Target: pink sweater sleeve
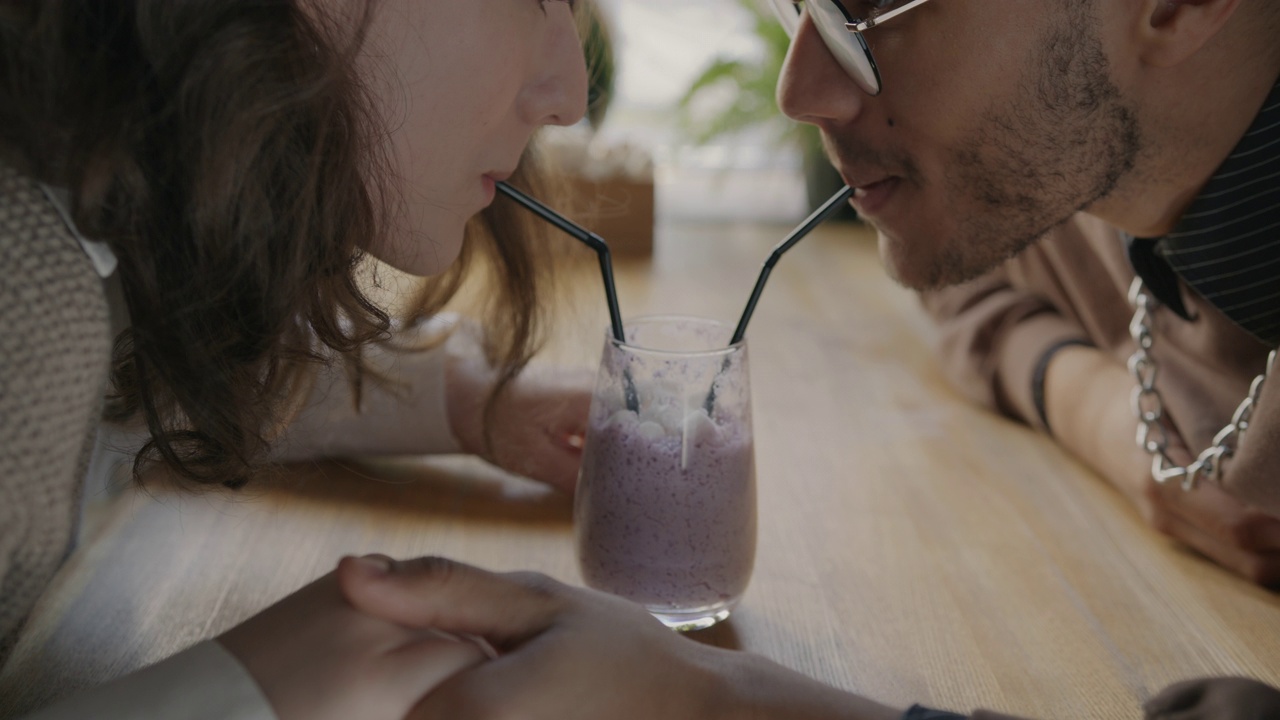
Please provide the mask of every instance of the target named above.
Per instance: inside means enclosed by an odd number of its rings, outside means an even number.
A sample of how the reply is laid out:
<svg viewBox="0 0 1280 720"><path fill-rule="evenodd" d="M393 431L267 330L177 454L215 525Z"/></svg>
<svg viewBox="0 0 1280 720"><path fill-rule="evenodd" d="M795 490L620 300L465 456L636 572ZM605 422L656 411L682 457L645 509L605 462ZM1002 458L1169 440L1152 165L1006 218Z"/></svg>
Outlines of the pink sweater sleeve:
<svg viewBox="0 0 1280 720"><path fill-rule="evenodd" d="M1000 268L978 279L962 285L922 294L921 301L940 329L938 351L945 373L954 386L973 401L1037 427L1042 425L1033 399L1032 382L1035 367L1046 350L1061 341L1087 339L1085 330L1059 312L1046 299L1012 284L1005 270Z"/></svg>

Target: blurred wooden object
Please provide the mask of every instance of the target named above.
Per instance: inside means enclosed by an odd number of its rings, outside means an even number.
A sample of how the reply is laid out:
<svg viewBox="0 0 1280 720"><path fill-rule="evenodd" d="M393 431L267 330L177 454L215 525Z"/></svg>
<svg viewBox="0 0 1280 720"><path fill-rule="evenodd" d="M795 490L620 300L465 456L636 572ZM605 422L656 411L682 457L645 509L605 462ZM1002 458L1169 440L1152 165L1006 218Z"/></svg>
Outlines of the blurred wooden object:
<svg viewBox="0 0 1280 720"><path fill-rule="evenodd" d="M653 252L656 213L655 208L654 159L649 149L627 142L611 141L601 136L573 128L547 134L542 142L543 162L562 183L559 194L564 196L555 206L574 221L599 235L608 243L615 258L649 258Z"/></svg>
<svg viewBox="0 0 1280 720"><path fill-rule="evenodd" d="M655 217L655 188L652 178L645 180L619 176L597 179L571 175L567 180L567 190L573 212L572 219L603 238L608 244L614 257L623 258L647 258L653 254Z"/></svg>
<svg viewBox="0 0 1280 720"><path fill-rule="evenodd" d="M885 279L867 230L834 223L821 228L785 256L774 271L749 328L760 502L759 551L753 581L733 618L703 635L701 640L760 653L826 682L901 706L917 702L963 710L984 707L1040 718L1138 718L1140 703L1173 681L1203 675L1247 675L1280 685L1280 599L1246 583L1148 530L1124 500L1043 437L969 405L947 387L930 353L933 331L911 295ZM112 506L97 540L78 549L43 600L0 678L0 718L23 712L76 689L128 672L221 631L332 568L342 554L379 551L398 556L443 555L495 569L529 568L576 584L570 500L468 458L337 463L292 468L275 482L233 495L189 496L162 489L128 493ZM651 262L619 262L617 272L623 314L687 312L736 322L764 257L789 228L742 224L658 224L659 250ZM582 290L562 315L551 357L594 368L608 323L594 267L588 262L565 279Z"/></svg>

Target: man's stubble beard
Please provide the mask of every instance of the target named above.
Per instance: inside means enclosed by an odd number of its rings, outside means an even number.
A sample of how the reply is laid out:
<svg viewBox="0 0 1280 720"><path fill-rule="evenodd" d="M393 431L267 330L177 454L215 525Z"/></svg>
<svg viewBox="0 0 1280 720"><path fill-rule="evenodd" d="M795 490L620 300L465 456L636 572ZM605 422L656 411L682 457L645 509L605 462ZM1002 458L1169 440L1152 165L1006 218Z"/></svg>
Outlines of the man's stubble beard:
<svg viewBox="0 0 1280 720"><path fill-rule="evenodd" d="M954 200L948 211L957 224L951 235L932 245L932 252L912 254L909 242L882 236L882 243L900 246L886 249L907 272L897 272L893 261L886 262L887 270L900 282L918 290L938 289L977 278L1018 254L1081 211L1110 194L1127 174L1132 172L1143 145L1136 113L1124 104L1119 88L1109 78L1109 65L1087 3L1074 3L1041 41L1033 65L1037 74L1022 81L1015 103L996 102L982 116L981 124L972 134L972 140L951 154L945 181L948 197Z"/></svg>

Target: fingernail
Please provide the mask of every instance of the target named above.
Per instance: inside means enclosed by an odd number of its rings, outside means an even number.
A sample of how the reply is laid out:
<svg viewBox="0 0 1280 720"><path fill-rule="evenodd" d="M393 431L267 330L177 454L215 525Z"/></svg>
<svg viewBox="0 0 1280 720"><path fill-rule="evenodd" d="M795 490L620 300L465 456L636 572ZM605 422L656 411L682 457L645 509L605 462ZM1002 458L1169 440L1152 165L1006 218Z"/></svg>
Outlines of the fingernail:
<svg viewBox="0 0 1280 720"><path fill-rule="evenodd" d="M392 561L384 555L371 554L357 558L357 562L369 571L376 574L386 574L390 572L392 568Z"/></svg>

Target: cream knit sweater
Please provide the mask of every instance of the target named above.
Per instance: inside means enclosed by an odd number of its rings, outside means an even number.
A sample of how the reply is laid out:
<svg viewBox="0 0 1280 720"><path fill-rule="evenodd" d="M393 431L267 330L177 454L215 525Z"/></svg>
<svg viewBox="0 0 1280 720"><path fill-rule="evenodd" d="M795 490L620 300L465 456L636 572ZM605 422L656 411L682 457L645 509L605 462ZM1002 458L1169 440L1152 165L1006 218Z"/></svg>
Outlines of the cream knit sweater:
<svg viewBox="0 0 1280 720"><path fill-rule="evenodd" d="M21 625L71 549L78 523L83 482L92 452L109 377L112 336L109 305L103 282L84 248L38 184L0 163L0 667L8 658ZM345 372L339 365L321 369L300 414L277 441L270 458L278 462L302 461L333 456L453 453L460 450L448 424L444 392L446 357L444 345L427 351L412 350L454 323L448 316L398 330L390 341L366 348L365 361L393 382L386 387L367 385L359 408L354 404Z"/></svg>
<svg viewBox="0 0 1280 720"><path fill-rule="evenodd" d="M78 520L80 488L94 440L109 370L111 341L107 302L101 280L85 252L37 184L0 163L0 666L7 658L21 624L71 548Z"/></svg>

